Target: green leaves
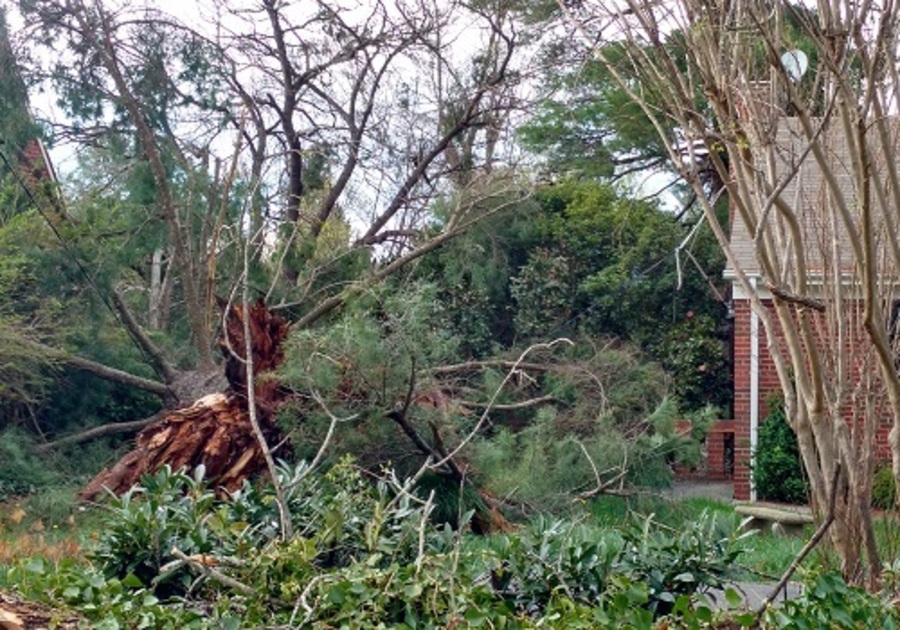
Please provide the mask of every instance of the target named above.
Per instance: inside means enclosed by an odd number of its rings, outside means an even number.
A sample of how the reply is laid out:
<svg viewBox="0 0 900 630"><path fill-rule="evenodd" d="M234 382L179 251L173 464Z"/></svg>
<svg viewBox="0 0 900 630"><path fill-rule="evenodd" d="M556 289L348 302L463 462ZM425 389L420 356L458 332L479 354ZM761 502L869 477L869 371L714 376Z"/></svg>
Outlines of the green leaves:
<svg viewBox="0 0 900 630"><path fill-rule="evenodd" d="M727 579L735 577L735 562L741 551L738 542L743 534L736 530L729 531L715 516L705 513L697 520L677 532L654 522L652 515L624 530L625 549L620 570L633 579L646 584L648 588L648 608L658 616L672 612L680 595L691 594L713 588L724 588Z"/></svg>
<svg viewBox="0 0 900 630"><path fill-rule="evenodd" d="M424 509L392 486L365 481L350 460L325 472L312 472L304 466L279 468L299 535L284 543L265 525L276 516L270 487L246 487L226 502L214 499L199 476L167 471L144 480L142 493L131 493L112 505L102 526L97 565L69 560L54 563L38 558L10 568L6 577L23 595L75 610L95 628L226 628L283 626L321 628L556 628L560 629L627 628L647 630L664 626L701 630L727 619L748 628L756 624L753 614L716 612L699 592L723 586L734 574L741 533L706 515L674 531L647 517L618 530L569 519L540 518L520 529L485 540L428 526ZM794 629L878 627L897 628L897 615L888 602L849 587L835 574L814 575L804 595L765 612L764 627ZM208 548L191 547L191 555L203 558L210 572L193 570L177 592L159 579L146 580L126 569L140 551L135 542L188 545L190 536L209 542ZM732 589L725 589L725 601L736 607L742 598Z"/></svg>
<svg viewBox="0 0 900 630"><path fill-rule="evenodd" d="M752 474L754 483L760 498L769 500L803 504L807 503L807 490L796 436L789 425L784 412L783 403L775 398L768 400L769 414L760 424Z"/></svg>
<svg viewBox="0 0 900 630"><path fill-rule="evenodd" d="M895 608L879 594L869 594L861 589L848 586L838 573L811 574L802 595L798 598L784 602L779 607L768 609L763 618L764 624L769 627L786 630L811 630L824 627L853 629L860 628L879 628L894 629L900 625L900 616Z"/></svg>

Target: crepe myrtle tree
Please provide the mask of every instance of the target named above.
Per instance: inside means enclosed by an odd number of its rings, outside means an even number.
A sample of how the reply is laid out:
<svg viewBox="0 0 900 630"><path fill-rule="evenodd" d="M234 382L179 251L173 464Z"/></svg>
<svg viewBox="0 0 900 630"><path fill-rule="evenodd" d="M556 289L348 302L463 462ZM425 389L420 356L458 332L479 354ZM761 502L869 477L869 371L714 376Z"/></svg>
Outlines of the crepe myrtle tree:
<svg viewBox="0 0 900 630"><path fill-rule="evenodd" d="M579 4L558 3L566 24L585 42L585 53L601 63L666 143L670 165L692 186L740 287L762 323L783 393L786 414L797 436L817 518L824 519L830 505L837 515L829 533L847 578L876 587L881 566L869 508L878 414L889 413L895 422L889 440L895 478L900 478L900 378L896 370L896 333L892 318L900 251L897 234L898 146L897 106L900 87L897 71L897 4L820 1L813 6L774 2L589 0ZM753 251L752 264L732 246L726 226L717 218L701 174L711 167L723 182L732 211L735 235L743 229ZM784 54L799 47L811 64L806 74ZM755 279L773 296L769 306L759 299Z"/></svg>

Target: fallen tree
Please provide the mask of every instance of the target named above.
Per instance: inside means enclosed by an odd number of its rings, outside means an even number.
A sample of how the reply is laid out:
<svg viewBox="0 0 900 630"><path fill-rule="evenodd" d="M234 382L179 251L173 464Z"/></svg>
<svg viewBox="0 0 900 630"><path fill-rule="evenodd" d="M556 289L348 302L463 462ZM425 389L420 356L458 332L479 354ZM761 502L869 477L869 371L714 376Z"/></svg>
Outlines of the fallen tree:
<svg viewBox="0 0 900 630"><path fill-rule="evenodd" d="M269 311L261 300L248 310L235 305L228 310L219 344L225 358L224 370L228 385L227 391L203 396L188 407L163 414L138 434L135 447L115 464L96 475L77 496L84 501L96 499L106 490L118 495L126 492L144 477L168 465L173 470L203 467L207 478L217 489L232 492L268 469L266 458L274 454L284 457L290 456L290 445L282 436L274 421L278 408L287 398L287 392L270 373L282 363L284 356L282 345L290 329L285 320ZM487 491L474 487L480 501L472 520L474 532L485 533L509 529L509 524L498 509L497 502ZM444 462L439 471L458 484L473 484L464 469L440 445L427 453ZM251 416L247 362L245 330L249 330L252 343L252 398L263 441L255 433ZM250 317L244 321L245 311Z"/></svg>
<svg viewBox="0 0 900 630"><path fill-rule="evenodd" d="M207 475L219 488L232 491L266 468L264 446L255 436L249 415L244 326L243 310L235 305L228 310L222 335L219 344L225 359L225 375L229 386L225 392L206 395L188 407L165 414L138 433L135 448L114 465L101 471L79 494L79 499L88 500L98 497L105 487L117 495L127 491L144 475L155 471L166 465L174 469L204 467ZM253 390L258 421L268 444L276 445L274 449L284 455L287 447L274 423L274 416L285 395L276 381L264 375L278 366L283 357L282 344L287 335L288 326L285 320L271 313L261 301L248 310L253 352L253 364L259 376L254 379Z"/></svg>

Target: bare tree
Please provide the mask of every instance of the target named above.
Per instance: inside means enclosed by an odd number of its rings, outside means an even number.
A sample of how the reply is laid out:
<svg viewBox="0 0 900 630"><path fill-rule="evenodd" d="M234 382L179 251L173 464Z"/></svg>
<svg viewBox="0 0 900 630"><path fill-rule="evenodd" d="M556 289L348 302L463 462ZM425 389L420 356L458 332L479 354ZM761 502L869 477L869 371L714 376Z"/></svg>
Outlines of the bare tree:
<svg viewBox="0 0 900 630"><path fill-rule="evenodd" d="M360 9L323 1L295 6L263 0L257 4L225 2L200 6L198 19L168 15L153 7L113 2L88 3L41 0L23 7L29 28L20 37L35 54L29 69L31 79L50 81L70 105L69 117L47 122L82 152L85 168L77 174L78 192L70 210L75 220L96 197L113 204L138 195L126 187L142 169L149 173L133 229L124 242L139 248L148 233L155 241L129 269L114 268L110 303L159 379L140 378L72 353L47 350L60 363L154 393L173 409L223 385L211 343L219 318L216 296L227 294L243 271L243 243L251 242L250 291L265 296L299 327L310 326L357 294L462 233L480 219L514 205L522 186L502 157L501 137L517 88L516 57L519 47L515 16L501 1L494 10L469 9L462 3L376 3ZM190 329L189 343L158 344L167 333L172 340L182 322Z"/></svg>
<svg viewBox="0 0 900 630"><path fill-rule="evenodd" d="M762 322L784 395L787 414L797 437L819 517L834 500L837 514L830 533L848 578L878 584L880 566L869 507L878 415L886 413L895 421L890 441L895 478L900 478L900 384L895 365L893 307L900 250L897 243L897 118L897 8L895 4L820 2L815 9L783 3L694 1L650 2L595 0L566 11L571 23L667 142L671 163L694 188L740 287ZM725 184L733 214L732 242L704 192L699 171L711 165ZM798 47L814 65L803 75L801 63L783 56ZM834 486L829 482L839 468L842 482Z"/></svg>
<svg viewBox="0 0 900 630"><path fill-rule="evenodd" d="M276 187L283 201L271 207L269 214L280 235L281 269L288 283L278 291L286 302L308 301L321 269L314 256L328 221L347 224L356 237L336 253L345 257L349 249L381 248L397 254L413 245L434 200L472 184L482 190L462 204L448 223L458 220L485 190L484 181L497 159L496 140L514 100L515 75L512 65L518 42L513 13L499 4L496 11L477 12L458 3L401 2L373 4L365 9L347 13L326 2L312 3L302 11L265 0L259 8L250 10L224 5L223 9L240 20L225 41L236 66L249 69L232 77L237 90L246 96L246 104L279 151L275 156L258 155L258 159L279 159L283 164ZM478 53L458 58L459 38L464 36L475 45Z"/></svg>

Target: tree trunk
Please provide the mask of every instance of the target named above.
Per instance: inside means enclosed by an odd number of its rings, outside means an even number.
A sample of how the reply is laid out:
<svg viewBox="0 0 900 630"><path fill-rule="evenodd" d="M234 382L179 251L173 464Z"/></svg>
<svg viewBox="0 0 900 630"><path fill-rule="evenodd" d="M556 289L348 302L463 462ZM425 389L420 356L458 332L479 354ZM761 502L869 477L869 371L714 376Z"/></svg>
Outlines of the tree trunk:
<svg viewBox="0 0 900 630"><path fill-rule="evenodd" d="M174 469L204 466L207 477L215 486L230 492L239 488L245 481L266 470L265 454L251 424L247 402L247 378L243 358L243 320L241 307L233 307L229 313L226 330L219 344L226 358L225 369L228 386L227 392L207 395L188 407L167 414L141 431L137 438L136 447L111 468L102 470L78 495L81 500L90 500L100 496L104 488L117 494L124 493L146 474L150 474L167 465ZM271 314L261 302L249 310L254 362L260 375L278 367L283 358L282 344L289 328L284 320ZM253 383L258 421L268 444L282 444L279 455L284 456L285 445L274 422L274 416L284 396L277 382L270 378L260 378Z"/></svg>

